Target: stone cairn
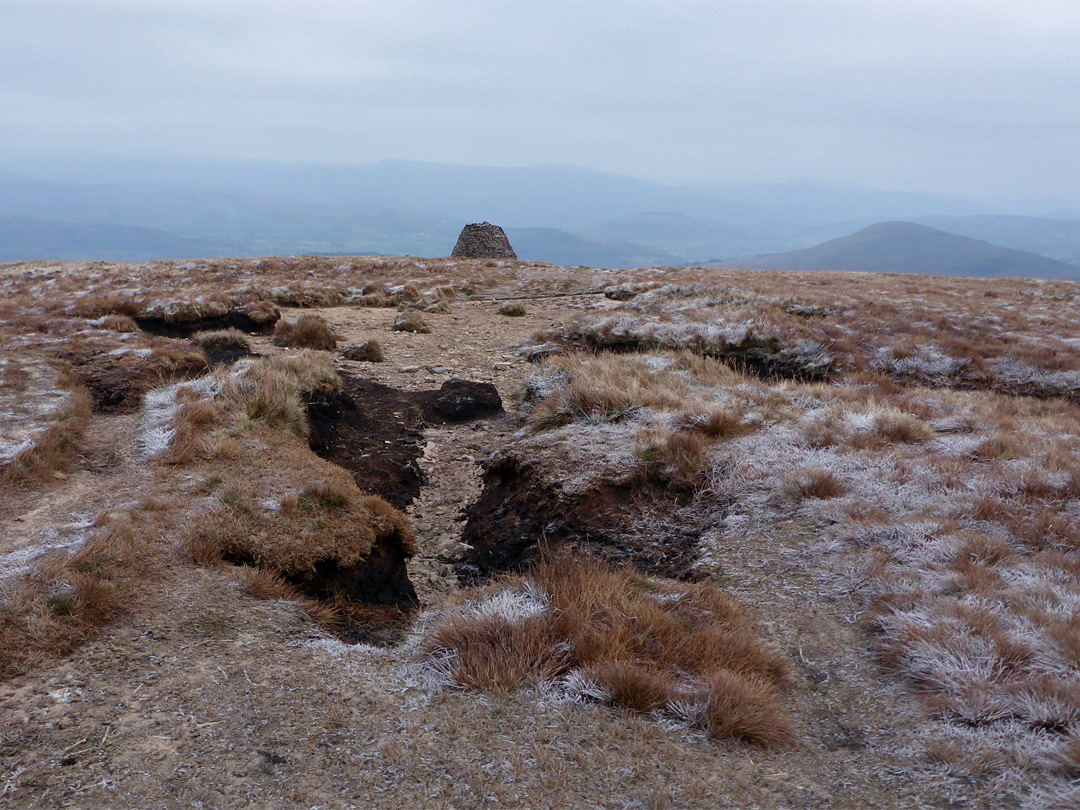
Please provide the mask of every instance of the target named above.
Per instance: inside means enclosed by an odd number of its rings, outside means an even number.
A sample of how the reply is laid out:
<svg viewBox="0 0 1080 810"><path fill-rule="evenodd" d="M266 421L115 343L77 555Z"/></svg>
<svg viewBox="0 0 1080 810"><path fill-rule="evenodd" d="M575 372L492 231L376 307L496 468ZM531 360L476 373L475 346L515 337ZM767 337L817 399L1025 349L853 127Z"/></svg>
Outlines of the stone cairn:
<svg viewBox="0 0 1080 810"><path fill-rule="evenodd" d="M452 253L452 257L463 258L488 258L517 260L517 256L502 228L487 222L467 224L461 232Z"/></svg>

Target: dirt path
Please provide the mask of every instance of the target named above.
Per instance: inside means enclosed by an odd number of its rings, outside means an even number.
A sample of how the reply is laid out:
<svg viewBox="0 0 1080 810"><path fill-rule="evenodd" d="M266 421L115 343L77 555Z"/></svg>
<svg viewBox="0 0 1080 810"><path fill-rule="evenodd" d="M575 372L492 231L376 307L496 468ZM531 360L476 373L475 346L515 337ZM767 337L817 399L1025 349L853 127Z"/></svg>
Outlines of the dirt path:
<svg viewBox="0 0 1080 810"><path fill-rule="evenodd" d="M454 378L495 384L507 408L512 410L513 394L532 369L529 363L516 353L515 348L537 330L565 321L571 311L608 308L614 303L598 295L569 298L525 300L526 314L517 318L498 315L498 301L457 302L450 314L423 314L433 332L426 334L395 332L390 328L397 313L393 310L342 308L316 310L335 328L341 345L375 339L381 344L387 361L379 364L339 360L340 370L404 390L431 390ZM419 495L407 508L421 551L409 564L410 576L423 606L433 605L458 588L453 565L463 551L460 541L464 509L480 494L483 461L509 440L516 428L513 415L427 428L424 450L419 462L425 480ZM276 351L267 340L259 344L260 351Z"/></svg>
<svg viewBox="0 0 1080 810"><path fill-rule="evenodd" d="M76 460L75 469L69 473L57 473L53 481L11 493L4 501L4 508L0 516L4 529L0 536L0 579L24 573L35 558L50 551L74 548L84 542L96 517L106 511L135 505L150 473L147 465L139 463L138 453L133 445L139 414L115 416L93 416L87 427L87 442Z"/></svg>

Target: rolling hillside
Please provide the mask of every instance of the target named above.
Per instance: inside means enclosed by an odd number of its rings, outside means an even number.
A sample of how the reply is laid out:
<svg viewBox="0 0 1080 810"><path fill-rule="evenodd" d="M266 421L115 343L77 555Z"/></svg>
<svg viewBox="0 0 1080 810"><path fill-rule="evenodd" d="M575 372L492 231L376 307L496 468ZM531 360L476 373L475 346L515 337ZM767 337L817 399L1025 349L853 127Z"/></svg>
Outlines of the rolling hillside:
<svg viewBox="0 0 1080 810"><path fill-rule="evenodd" d="M870 226L850 235L800 250L720 263L713 266L748 269L864 271L911 273L980 277L1022 277L1064 279L1080 279L1080 267L1028 252L1001 247L979 240L948 233L923 225L905 222L885 222Z"/></svg>

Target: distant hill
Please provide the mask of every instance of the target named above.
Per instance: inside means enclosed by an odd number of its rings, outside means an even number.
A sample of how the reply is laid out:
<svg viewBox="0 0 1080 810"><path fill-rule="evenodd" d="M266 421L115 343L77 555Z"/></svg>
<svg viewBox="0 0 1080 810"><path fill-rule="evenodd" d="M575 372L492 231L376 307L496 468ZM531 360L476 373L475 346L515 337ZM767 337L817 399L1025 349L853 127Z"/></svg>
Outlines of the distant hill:
<svg viewBox="0 0 1080 810"><path fill-rule="evenodd" d="M0 216L95 226L146 228L211 245L213 255L380 254L432 257L448 255L463 224L486 220L524 233L517 239L527 258L554 263L606 267L729 261L794 250L840 237L879 221L915 221L1011 247L1080 263L1080 240L1064 224L1046 226L1035 218L975 216L989 211L971 202L940 195L899 192L806 180L775 183L700 186L672 185L569 166L490 167L389 160L359 166L171 155L0 150ZM69 235L56 242L39 242L43 259L67 255ZM174 245L186 257L191 242ZM95 242L86 234L82 244L91 250ZM930 219L958 223L954 230ZM146 242L131 246L137 256Z"/></svg>
<svg viewBox="0 0 1080 810"><path fill-rule="evenodd" d="M115 225L92 225L27 218L0 217L0 261L30 260L43 258L72 261L87 260L134 261L169 258L209 258L229 255L229 249L225 245L204 240L184 238L158 229Z"/></svg>
<svg viewBox="0 0 1080 810"><path fill-rule="evenodd" d="M1036 253L1068 263L1080 265L1080 216L1064 217L1047 217L996 215L979 215L975 216L945 216L919 217L913 221L953 233L987 241L1002 246Z"/></svg>
<svg viewBox="0 0 1080 810"><path fill-rule="evenodd" d="M714 266L749 269L819 270L893 272L980 277L1022 277L1064 279L1080 279L1080 267L1032 253L1001 247L979 240L944 232L928 226L905 222L883 222L863 229L853 234L800 250L720 263Z"/></svg>
<svg viewBox="0 0 1080 810"><path fill-rule="evenodd" d="M680 257L637 244L585 236L577 236L554 228L506 228L507 235L520 260L539 261L562 265L578 265L601 268L613 268L667 266L682 264L684 260Z"/></svg>

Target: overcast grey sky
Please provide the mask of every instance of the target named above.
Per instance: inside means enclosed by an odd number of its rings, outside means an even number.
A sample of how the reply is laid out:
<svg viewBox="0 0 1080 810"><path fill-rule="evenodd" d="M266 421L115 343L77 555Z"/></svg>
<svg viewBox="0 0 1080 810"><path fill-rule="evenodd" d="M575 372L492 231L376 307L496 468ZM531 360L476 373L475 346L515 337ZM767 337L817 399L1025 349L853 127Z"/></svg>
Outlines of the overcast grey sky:
<svg viewBox="0 0 1080 810"><path fill-rule="evenodd" d="M510 166L564 163L665 181L704 183L815 177L834 181L989 198L1053 197L1080 200L1080 2L823 2L661 3L108 3L0 2L0 150L43 147L163 151L294 160L363 163L389 158Z"/></svg>

